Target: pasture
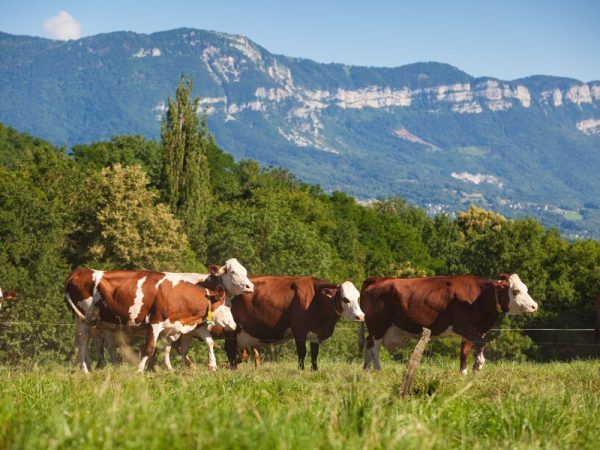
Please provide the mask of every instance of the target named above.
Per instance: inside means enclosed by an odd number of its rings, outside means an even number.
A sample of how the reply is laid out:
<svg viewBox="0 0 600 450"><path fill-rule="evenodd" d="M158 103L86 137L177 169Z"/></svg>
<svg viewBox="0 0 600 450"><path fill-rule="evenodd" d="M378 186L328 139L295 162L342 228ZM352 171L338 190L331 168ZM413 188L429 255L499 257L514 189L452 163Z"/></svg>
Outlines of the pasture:
<svg viewBox="0 0 600 450"><path fill-rule="evenodd" d="M222 369L213 373L202 367L191 369L177 366L175 373L161 371L139 375L129 366L108 367L85 376L71 365L50 363L38 365L0 366L0 448L11 449L209 448L297 449L318 448L350 449L367 448L482 448L597 448L600 425L600 376L598 360L561 363L520 363L505 361L490 361L479 376L458 377L456 358L425 355L415 381L413 398L403 400L396 395L406 364L387 360L380 373L362 371L360 361L346 362L323 358L320 371L297 371L295 358L284 357L276 362L268 362L256 371L251 364L242 364L237 371Z"/></svg>

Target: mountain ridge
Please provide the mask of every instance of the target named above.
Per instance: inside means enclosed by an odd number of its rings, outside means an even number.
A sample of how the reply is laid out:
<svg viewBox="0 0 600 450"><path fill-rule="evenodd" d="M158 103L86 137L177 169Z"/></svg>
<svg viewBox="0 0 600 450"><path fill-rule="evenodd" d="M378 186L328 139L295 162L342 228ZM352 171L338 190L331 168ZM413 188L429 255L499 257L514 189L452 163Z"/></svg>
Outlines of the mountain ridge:
<svg viewBox="0 0 600 450"><path fill-rule="evenodd" d="M4 82L0 88L0 122L63 146L109 139L114 134L140 134L155 140L160 134L159 120L181 74L188 73L195 81L194 95L199 95L209 114L209 126L221 146L238 158L254 158L263 164L286 167L305 181L321 184L326 190L343 190L362 199L400 195L432 211L455 211L472 202L513 217L531 215L571 236L600 236L600 211L592 207L600 193L600 180L595 181L595 169L600 163L600 82L586 82L565 77L537 75L506 81L489 76L475 77L447 63L423 62L394 67L362 67L273 54L244 36L189 28L180 28L147 34L122 31L64 41L15 36L0 32L0 73Z"/></svg>

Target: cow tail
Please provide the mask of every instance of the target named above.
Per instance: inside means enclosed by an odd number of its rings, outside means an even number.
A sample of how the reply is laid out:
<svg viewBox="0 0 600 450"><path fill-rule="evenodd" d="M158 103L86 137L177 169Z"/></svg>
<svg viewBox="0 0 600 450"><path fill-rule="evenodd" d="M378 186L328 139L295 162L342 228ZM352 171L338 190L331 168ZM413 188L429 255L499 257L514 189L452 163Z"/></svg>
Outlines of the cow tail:
<svg viewBox="0 0 600 450"><path fill-rule="evenodd" d="M358 349L361 354L364 350L365 344L365 321L361 322L358 331Z"/></svg>

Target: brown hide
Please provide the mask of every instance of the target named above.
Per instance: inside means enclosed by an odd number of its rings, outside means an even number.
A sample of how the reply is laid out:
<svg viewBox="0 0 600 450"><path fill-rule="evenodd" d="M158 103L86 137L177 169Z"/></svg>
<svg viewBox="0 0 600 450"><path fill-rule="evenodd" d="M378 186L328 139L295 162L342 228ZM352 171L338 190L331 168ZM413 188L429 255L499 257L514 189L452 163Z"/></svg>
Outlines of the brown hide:
<svg viewBox="0 0 600 450"><path fill-rule="evenodd" d="M498 316L496 305L496 293L504 311L508 311L508 284L506 280L498 281L469 275L401 279L397 278L381 278L373 277L364 282L361 294L361 307L364 313L367 327L374 339L381 339L390 326L394 325L405 331L416 334L421 332L422 327L430 328L433 336L441 334L451 326L454 332L471 341L479 342L495 322Z"/></svg>
<svg viewBox="0 0 600 450"><path fill-rule="evenodd" d="M316 333L320 339L327 339L332 333L339 316L335 309L336 299L328 298L322 290L327 288L336 289L336 284L310 277L266 276L255 276L249 278L255 284L254 293L236 296L232 303L232 314L237 324L250 335L266 342L271 342L284 339L286 331L290 328L295 338L304 340L308 332Z"/></svg>
<svg viewBox="0 0 600 450"><path fill-rule="evenodd" d="M255 276L249 278L254 284L254 293L236 296L232 303L232 314L238 326L238 332L243 331L265 343L279 342L289 338L288 329L295 340L298 357L298 367L303 370L306 351L306 343L308 332L314 333L319 342L330 337L339 318L342 308L339 290L334 283L310 277L270 276ZM227 333L225 346L231 367L236 367L237 340L237 333ZM316 371L319 344L311 341L311 366ZM258 353L255 349L255 355L258 359Z"/></svg>
<svg viewBox="0 0 600 450"><path fill-rule="evenodd" d="M102 277L97 287L100 297L98 304L101 321L122 325L138 325L146 323L146 317L152 323L157 323L168 319L172 322L179 321L185 324L192 324L206 317L209 299L204 288L181 280L175 287L169 280L163 281L157 289L156 284L166 276L161 272L137 271L108 271L103 273ZM88 269L76 269L66 278L65 289L75 305L86 298L93 297L94 288L93 271ZM138 283L144 279L141 289L143 296L142 304L139 312L132 322L130 315L130 309L134 304L138 289ZM213 298L218 298L224 301L224 292L221 287L218 291L212 293Z"/></svg>

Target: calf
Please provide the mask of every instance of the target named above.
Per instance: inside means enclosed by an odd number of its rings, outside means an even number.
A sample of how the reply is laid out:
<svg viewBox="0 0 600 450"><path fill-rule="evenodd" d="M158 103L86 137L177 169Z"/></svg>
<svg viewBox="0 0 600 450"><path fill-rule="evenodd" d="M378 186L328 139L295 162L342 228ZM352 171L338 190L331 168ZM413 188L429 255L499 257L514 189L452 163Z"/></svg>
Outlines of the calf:
<svg viewBox="0 0 600 450"><path fill-rule="evenodd" d="M365 313L365 322L369 332L365 353L364 369L368 369L373 364L376 369L380 369L379 349L382 344L390 350L405 343L410 337L419 335L423 327L430 328L432 336L455 334L463 337L461 356L461 373L466 374L466 360L469 351L475 343L478 354L473 371L479 371L484 364L483 349L485 344L484 337L497 320L500 313L517 314L537 311L538 304L529 296L527 287L519 278L517 274L501 276L499 281L470 275L411 278L407 279L372 277L366 280L361 291L361 307Z"/></svg>
<svg viewBox="0 0 600 450"><path fill-rule="evenodd" d="M235 368L237 364L236 357L238 345L242 348L258 347L262 343L278 343L294 338L296 346L299 369L304 369L304 362L306 354L306 341L310 341L312 370L318 370L317 361L320 343L331 336L340 317L350 321L364 321L364 315L359 305L359 292L351 282L347 281L339 285L311 277L275 276L250 277L255 286L254 293L245 293L237 296L232 302L232 310L233 316L241 331L237 334L227 335L225 345L231 367Z"/></svg>

